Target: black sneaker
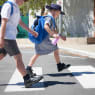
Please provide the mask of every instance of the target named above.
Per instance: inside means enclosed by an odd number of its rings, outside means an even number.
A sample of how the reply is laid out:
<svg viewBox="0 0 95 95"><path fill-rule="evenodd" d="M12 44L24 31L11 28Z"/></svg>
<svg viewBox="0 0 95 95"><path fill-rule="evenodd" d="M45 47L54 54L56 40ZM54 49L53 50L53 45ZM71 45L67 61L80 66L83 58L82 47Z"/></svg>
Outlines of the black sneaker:
<svg viewBox="0 0 95 95"><path fill-rule="evenodd" d="M34 74L32 68L26 68L27 74L29 74L31 78L35 78L39 77L41 81L43 78L43 76L39 75L38 76L35 72Z"/></svg>
<svg viewBox="0 0 95 95"><path fill-rule="evenodd" d="M28 75L29 73L30 77L32 77L36 76L36 73L33 73L33 72L32 68L28 67L26 69Z"/></svg>
<svg viewBox="0 0 95 95"><path fill-rule="evenodd" d="M25 88L31 88L33 84L34 84L38 83L41 79L41 77L36 77L34 78L29 78L29 79L24 81Z"/></svg>
<svg viewBox="0 0 95 95"><path fill-rule="evenodd" d="M63 64L59 63L61 64L57 64L58 72L59 72L70 67L71 65L70 64L66 64L62 63Z"/></svg>

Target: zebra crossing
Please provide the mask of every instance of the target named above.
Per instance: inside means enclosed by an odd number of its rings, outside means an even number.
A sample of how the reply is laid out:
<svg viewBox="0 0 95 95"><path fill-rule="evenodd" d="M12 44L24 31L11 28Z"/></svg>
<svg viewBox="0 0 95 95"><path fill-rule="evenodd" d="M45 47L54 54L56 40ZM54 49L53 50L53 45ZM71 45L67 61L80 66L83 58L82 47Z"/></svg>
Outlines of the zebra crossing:
<svg viewBox="0 0 95 95"><path fill-rule="evenodd" d="M72 66L68 69L72 74L75 79L77 79L77 80L81 85L83 88L87 89L91 88L89 89L94 88L95 88L95 83L94 85L95 77L95 68L92 66L88 65L86 66ZM36 91L45 90L44 84L44 80L42 80L38 83L34 85L30 88L25 88L24 85L23 80L21 76L17 70L18 69L16 69L11 78L9 82L7 88L6 86L5 92L13 92L28 91ZM42 68L40 67L37 67L33 68L35 73L37 73L37 75L42 75Z"/></svg>
<svg viewBox="0 0 95 95"><path fill-rule="evenodd" d="M44 77L44 79L39 82L40 83L35 84L30 88L26 88L24 87L24 83L22 78L20 74L16 68L15 70L15 67L13 63L13 59L9 59L8 55L7 58L4 60L0 62L1 63L0 66L0 75L4 75L0 78L0 95L5 95L5 93L8 95L17 95L17 93L21 93L24 95L26 95L28 92L28 95L52 95L52 92L54 95L58 95L58 91L59 92L65 95L94 95L95 93L95 82L94 84L95 78L95 66L94 64L95 60L93 59L83 58L75 56L67 55L61 55L61 60L62 58L65 62L66 63L71 63L71 67L69 69L63 70L64 71L58 73L56 67L55 62L53 59L53 54L49 54L51 55L43 56L40 58L38 60L36 64L33 68L34 72L38 74L36 75L43 75ZM33 51L31 56L30 49L27 53L27 51L22 52L24 56L24 62L27 63L32 55L33 55ZM7 63L7 60L9 60L9 62ZM28 65L26 64L25 64L26 66ZM11 64L7 64L9 63ZM39 93L41 94L38 94Z"/></svg>

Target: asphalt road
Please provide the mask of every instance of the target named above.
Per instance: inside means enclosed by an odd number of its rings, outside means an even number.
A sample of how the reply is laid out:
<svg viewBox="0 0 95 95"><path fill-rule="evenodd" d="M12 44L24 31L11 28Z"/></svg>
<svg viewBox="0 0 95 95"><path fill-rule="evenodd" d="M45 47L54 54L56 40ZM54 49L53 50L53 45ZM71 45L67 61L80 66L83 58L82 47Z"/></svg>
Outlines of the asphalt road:
<svg viewBox="0 0 95 95"><path fill-rule="evenodd" d="M44 77L43 84L41 87L39 86L38 88L45 88L42 90L32 90L30 89L29 91L25 90L21 91L17 91L11 92L12 89L10 89L10 92L5 92L6 88L11 85L13 87L14 85L9 84L9 80L10 81L16 69L16 65L14 59L8 56L7 56L1 61L0 62L0 95L95 95L95 88L87 88L83 87L81 82L77 79L75 75L71 74L73 73L69 71L71 70L65 70L59 73L57 71L56 64L54 59L53 54L49 54L51 55L47 55L39 57L34 66L35 67L40 67L42 68L42 72ZM75 56L73 56L66 54L65 55L61 54L60 56L62 61L67 64L69 63L70 64L73 66L92 66L94 69L95 65L95 59L86 58ZM21 51L23 55L23 60L26 67L31 57L32 55L33 57L34 51L31 49L21 49ZM82 76L83 72L80 72L78 76ZM86 73L86 75L91 74L93 73ZM95 81L90 82L92 83L95 84ZM19 76L15 75L14 76L18 77ZM19 87L19 83L17 86ZM39 82L38 85L40 84ZM91 81L87 81L89 82ZM37 88L37 86L35 87ZM15 89L16 91L16 88Z"/></svg>

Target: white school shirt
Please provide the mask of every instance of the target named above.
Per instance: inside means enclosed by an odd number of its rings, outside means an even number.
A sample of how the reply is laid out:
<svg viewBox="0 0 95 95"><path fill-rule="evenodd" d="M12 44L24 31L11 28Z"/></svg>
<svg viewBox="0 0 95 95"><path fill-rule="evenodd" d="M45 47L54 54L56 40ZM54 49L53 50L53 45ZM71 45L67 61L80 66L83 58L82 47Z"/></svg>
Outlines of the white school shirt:
<svg viewBox="0 0 95 95"><path fill-rule="evenodd" d="M5 36L5 38L3 39L16 40L17 31L17 27L19 23L20 19L20 11L18 6L15 2L15 0L7 0L10 1L13 3L13 13L11 16L11 5L9 3L5 3L3 6L2 10L1 11L1 17L3 18L7 18L8 20L6 27Z"/></svg>
<svg viewBox="0 0 95 95"><path fill-rule="evenodd" d="M45 24L49 24L49 26L51 30L56 30L56 26L55 25L55 29L54 29L52 19L50 17L46 17L45 20ZM53 17L51 13L49 11L48 15Z"/></svg>
<svg viewBox="0 0 95 95"><path fill-rule="evenodd" d="M50 17L46 17L45 24L49 24L50 27L51 25L52 21ZM51 13L50 12L47 14L53 17Z"/></svg>

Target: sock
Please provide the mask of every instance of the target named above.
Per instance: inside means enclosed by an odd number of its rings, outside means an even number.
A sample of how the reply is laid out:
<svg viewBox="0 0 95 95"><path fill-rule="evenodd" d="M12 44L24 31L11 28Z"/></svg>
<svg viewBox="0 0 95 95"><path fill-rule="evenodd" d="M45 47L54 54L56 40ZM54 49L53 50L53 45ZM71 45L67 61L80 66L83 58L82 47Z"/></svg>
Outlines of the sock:
<svg viewBox="0 0 95 95"><path fill-rule="evenodd" d="M31 70L31 66L27 66L26 70L27 68L27 70Z"/></svg>
<svg viewBox="0 0 95 95"><path fill-rule="evenodd" d="M62 63L58 63L57 66L60 66L61 64Z"/></svg>
<svg viewBox="0 0 95 95"><path fill-rule="evenodd" d="M31 77L27 74L23 77L24 81L31 79L29 78Z"/></svg>
<svg viewBox="0 0 95 95"><path fill-rule="evenodd" d="M65 63L60 63L62 62L58 63L57 65L64 64L65 66Z"/></svg>

